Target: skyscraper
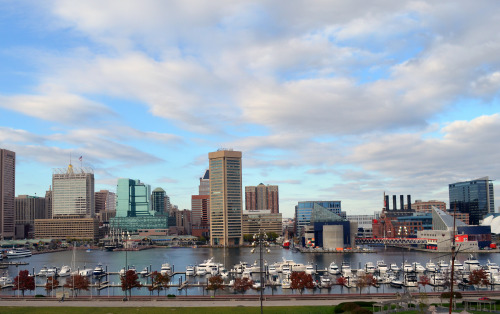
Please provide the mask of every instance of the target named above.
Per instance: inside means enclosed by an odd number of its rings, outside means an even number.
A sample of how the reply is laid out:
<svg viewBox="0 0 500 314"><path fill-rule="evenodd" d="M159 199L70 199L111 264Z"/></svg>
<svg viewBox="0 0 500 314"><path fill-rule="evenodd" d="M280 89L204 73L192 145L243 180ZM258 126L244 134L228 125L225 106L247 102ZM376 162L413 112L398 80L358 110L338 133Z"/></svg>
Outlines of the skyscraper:
<svg viewBox="0 0 500 314"><path fill-rule="evenodd" d="M14 152L4 149L0 149L0 239L13 239L15 231L15 162L16 156Z"/></svg>
<svg viewBox="0 0 500 314"><path fill-rule="evenodd" d="M99 219L99 221L104 222L108 222L110 218L114 217L116 214L116 194L107 190L100 190L99 192L95 192L95 211L96 215Z"/></svg>
<svg viewBox="0 0 500 314"><path fill-rule="evenodd" d="M271 213L279 213L279 191L277 185L267 185L267 186L261 183L257 186L245 186L245 196L246 210L250 211L257 210L271 210Z"/></svg>
<svg viewBox="0 0 500 314"><path fill-rule="evenodd" d="M54 169L52 178L53 196L52 213L54 218L57 216L77 216L89 218L94 217L95 213L94 175L92 169L74 168L70 163L67 169Z"/></svg>
<svg viewBox="0 0 500 314"><path fill-rule="evenodd" d="M199 190L199 195L192 195L191 202L191 215L192 231L192 235L200 237L203 236L205 237L209 235L210 219L209 221L210 213L210 197L209 195L210 191L210 187L209 170L207 169L204 174L200 179Z"/></svg>
<svg viewBox="0 0 500 314"><path fill-rule="evenodd" d="M242 166L241 162L242 154L240 151L226 150L221 150L209 153L210 193L210 240L212 245L240 245L242 242Z"/></svg>
<svg viewBox="0 0 500 314"><path fill-rule="evenodd" d="M35 219L48 219L46 210L45 199L35 196L24 195L20 195L15 198L15 222L16 238L20 239L33 238L35 234L34 227L35 223Z"/></svg>
<svg viewBox="0 0 500 314"><path fill-rule="evenodd" d="M166 193L165 192L162 188L159 187L152 191L152 209L155 214L164 214L166 213L165 208L165 197Z"/></svg>
<svg viewBox="0 0 500 314"><path fill-rule="evenodd" d="M146 216L151 215L150 210L150 204L151 186L143 183L139 180L134 180L126 178L119 178L117 188L117 200L116 217L129 217Z"/></svg>
<svg viewBox="0 0 500 314"><path fill-rule="evenodd" d="M204 176L200 178L199 193L199 195L209 195L210 187L209 174L209 170L207 169L204 174Z"/></svg>
<svg viewBox="0 0 500 314"><path fill-rule="evenodd" d="M455 210L461 213L469 213L469 224L477 226L487 213L494 213L494 193L493 184L489 178L490 177L483 177L478 179L450 184L449 185L449 193L450 211L453 212Z"/></svg>

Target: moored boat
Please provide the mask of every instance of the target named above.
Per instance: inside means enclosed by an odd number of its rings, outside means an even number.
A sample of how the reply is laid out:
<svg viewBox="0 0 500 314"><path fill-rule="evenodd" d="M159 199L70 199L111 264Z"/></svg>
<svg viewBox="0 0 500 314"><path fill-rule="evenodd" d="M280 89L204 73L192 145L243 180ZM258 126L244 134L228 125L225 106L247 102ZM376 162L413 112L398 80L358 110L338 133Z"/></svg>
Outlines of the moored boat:
<svg viewBox="0 0 500 314"><path fill-rule="evenodd" d="M30 250L23 248L13 248L15 249L8 250L6 254L6 257L9 258L17 258L28 257L32 256L32 252Z"/></svg>

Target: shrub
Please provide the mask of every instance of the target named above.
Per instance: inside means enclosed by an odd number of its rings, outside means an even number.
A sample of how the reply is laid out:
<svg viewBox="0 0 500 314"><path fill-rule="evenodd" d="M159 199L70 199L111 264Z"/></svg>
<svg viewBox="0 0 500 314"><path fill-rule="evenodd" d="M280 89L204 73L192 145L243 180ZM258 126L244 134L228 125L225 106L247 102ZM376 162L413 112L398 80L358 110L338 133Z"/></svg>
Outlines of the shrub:
<svg viewBox="0 0 500 314"><path fill-rule="evenodd" d="M363 308L359 307L359 308L352 310L351 313L356 314L370 314L374 313L372 311L365 308Z"/></svg>
<svg viewBox="0 0 500 314"><path fill-rule="evenodd" d="M176 295L174 294L168 294L167 297L169 298L176 297Z"/></svg>
<svg viewBox="0 0 500 314"><path fill-rule="evenodd" d="M345 312L349 311L350 312L354 311L355 310L360 308L361 307L357 304L352 302L350 302L343 304L342 309Z"/></svg>
<svg viewBox="0 0 500 314"><path fill-rule="evenodd" d="M45 295L38 294L34 296L36 297L34 298L45 298Z"/></svg>
<svg viewBox="0 0 500 314"><path fill-rule="evenodd" d="M451 295L451 293L449 292L445 292L441 293L441 298L445 299L449 299ZM453 292L455 300L456 299L460 299L462 298L462 294L459 292Z"/></svg>

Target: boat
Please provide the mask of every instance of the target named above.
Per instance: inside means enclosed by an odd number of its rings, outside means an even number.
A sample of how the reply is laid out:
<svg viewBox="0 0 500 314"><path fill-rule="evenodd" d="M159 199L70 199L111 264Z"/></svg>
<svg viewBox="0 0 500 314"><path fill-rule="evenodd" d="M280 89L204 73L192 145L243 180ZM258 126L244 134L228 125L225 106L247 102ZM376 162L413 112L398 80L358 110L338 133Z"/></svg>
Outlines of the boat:
<svg viewBox="0 0 500 314"><path fill-rule="evenodd" d="M283 248L288 249L290 248L290 242L291 241L287 240L283 242Z"/></svg>
<svg viewBox="0 0 500 314"><path fill-rule="evenodd" d="M58 276L57 267L53 266L49 268L48 268L46 272L46 276L49 277L54 277Z"/></svg>
<svg viewBox="0 0 500 314"><path fill-rule="evenodd" d="M5 273L0 277L0 287L4 287L5 286L10 285L14 282L13 281L12 277L8 276L8 275L9 274Z"/></svg>
<svg viewBox="0 0 500 314"><path fill-rule="evenodd" d="M335 262L333 262L329 265L328 272L329 274L336 275L340 274L340 271L338 265L337 266Z"/></svg>
<svg viewBox="0 0 500 314"><path fill-rule="evenodd" d="M390 270L393 272L398 272L402 269L395 263L391 263L390 266Z"/></svg>
<svg viewBox="0 0 500 314"><path fill-rule="evenodd" d="M227 269L223 268L225 269L221 269L220 274L223 279L225 279L229 277L229 271L228 273Z"/></svg>
<svg viewBox="0 0 500 314"><path fill-rule="evenodd" d="M418 273L424 273L426 269L427 268L425 268L418 262L413 262L412 265L413 272L414 271Z"/></svg>
<svg viewBox="0 0 500 314"><path fill-rule="evenodd" d="M194 276L195 274L195 269L193 265L190 265L186 267L186 276Z"/></svg>
<svg viewBox="0 0 500 314"><path fill-rule="evenodd" d="M48 270L47 266L44 265L40 270L38 274L36 275L40 277L45 277L47 274L47 270Z"/></svg>
<svg viewBox="0 0 500 314"><path fill-rule="evenodd" d="M71 268L69 266L65 265L64 264L58 274L61 277L65 277L70 275L71 273Z"/></svg>
<svg viewBox="0 0 500 314"><path fill-rule="evenodd" d="M376 271L377 271L381 274L386 272L388 271L388 267L387 264L382 260L378 260L376 264Z"/></svg>
<svg viewBox="0 0 500 314"><path fill-rule="evenodd" d="M413 271L413 267L412 266L409 262L405 261L402 265L401 269L402 269L404 273L411 272Z"/></svg>
<svg viewBox="0 0 500 314"><path fill-rule="evenodd" d="M282 289L290 289L290 280L286 278L284 278L281 283L282 287Z"/></svg>
<svg viewBox="0 0 500 314"><path fill-rule="evenodd" d="M100 276L105 274L105 272L101 263L100 263L94 268L93 273L93 275L96 276Z"/></svg>
<svg viewBox="0 0 500 314"><path fill-rule="evenodd" d="M455 260L453 264L454 266L454 270L456 271L463 272L465 269L463 264L457 260ZM450 264L451 266L451 262L450 260Z"/></svg>
<svg viewBox="0 0 500 314"><path fill-rule="evenodd" d="M372 263L374 262L367 262L364 269L365 273L370 274L371 274L375 273L376 269L374 264Z"/></svg>
<svg viewBox="0 0 500 314"><path fill-rule="evenodd" d="M425 267L428 272L437 272L438 269L436 264L430 260L428 261L430 262L427 262Z"/></svg>
<svg viewBox="0 0 500 314"><path fill-rule="evenodd" d="M125 276L128 271L133 271L135 273L136 273L136 269L133 265L128 267L128 269L127 271L125 267L124 267L119 271L119 275L121 276Z"/></svg>
<svg viewBox="0 0 500 314"><path fill-rule="evenodd" d="M173 272L172 271L171 265L168 263L163 263L160 270L161 275L166 276L164 275L172 276Z"/></svg>
<svg viewBox="0 0 500 314"><path fill-rule="evenodd" d="M404 286L407 287L418 287L418 280L416 275L405 274L404 282Z"/></svg>
<svg viewBox="0 0 500 314"><path fill-rule="evenodd" d="M214 275L218 274L221 264L213 262L213 257L209 259L208 259L196 266L196 275L202 276L206 274L209 274Z"/></svg>
<svg viewBox="0 0 500 314"><path fill-rule="evenodd" d="M244 270L248 267L248 263L246 262L241 262L237 264L236 264L231 271L232 273L241 274L242 274Z"/></svg>
<svg viewBox="0 0 500 314"><path fill-rule="evenodd" d="M440 260L437 265L438 265L439 269L441 272L445 272L450 270L450 265L443 260Z"/></svg>
<svg viewBox="0 0 500 314"><path fill-rule="evenodd" d="M316 271L313 265L312 264L308 264L306 267L305 273L308 274L312 275L316 274Z"/></svg>
<svg viewBox="0 0 500 314"><path fill-rule="evenodd" d="M119 275L123 277L124 275L125 277L126 272L126 268L124 267L119 271Z"/></svg>
<svg viewBox="0 0 500 314"><path fill-rule="evenodd" d="M81 276L87 277L92 275L93 273L93 269L89 268L84 268L83 270L79 270L78 273Z"/></svg>
<svg viewBox="0 0 500 314"><path fill-rule="evenodd" d="M277 273L276 266L274 265L270 265L268 268L268 273L271 275L276 275Z"/></svg>
<svg viewBox="0 0 500 314"><path fill-rule="evenodd" d="M327 276L320 276L320 288L328 288L332 287L332 283L330 278Z"/></svg>
<svg viewBox="0 0 500 314"><path fill-rule="evenodd" d="M147 276L149 274L149 270L148 267L145 267L145 268L137 274L141 275L143 277Z"/></svg>
<svg viewBox="0 0 500 314"><path fill-rule="evenodd" d="M347 277L352 276L352 273L350 265L348 262L343 261L341 265L341 270L342 276Z"/></svg>
<svg viewBox="0 0 500 314"><path fill-rule="evenodd" d="M395 288L402 288L404 285L403 281L402 281L398 279L394 279L390 282L390 286L394 287Z"/></svg>
<svg viewBox="0 0 500 314"><path fill-rule="evenodd" d="M444 286L446 281L445 277L443 274L439 273L434 273L436 274L431 275L429 279L429 284L433 286Z"/></svg>
<svg viewBox="0 0 500 314"><path fill-rule="evenodd" d="M484 268L487 273L492 274L498 274L499 272L499 265L496 263L494 263L489 260L488 260Z"/></svg>
<svg viewBox="0 0 500 314"><path fill-rule="evenodd" d="M471 272L475 270L477 270L481 268L479 261L471 255L470 254L468 259L464 261L464 266L465 270Z"/></svg>
<svg viewBox="0 0 500 314"><path fill-rule="evenodd" d="M23 248L13 248L15 249L8 250L6 254L6 258L17 258L28 257L32 256L32 252L30 250Z"/></svg>

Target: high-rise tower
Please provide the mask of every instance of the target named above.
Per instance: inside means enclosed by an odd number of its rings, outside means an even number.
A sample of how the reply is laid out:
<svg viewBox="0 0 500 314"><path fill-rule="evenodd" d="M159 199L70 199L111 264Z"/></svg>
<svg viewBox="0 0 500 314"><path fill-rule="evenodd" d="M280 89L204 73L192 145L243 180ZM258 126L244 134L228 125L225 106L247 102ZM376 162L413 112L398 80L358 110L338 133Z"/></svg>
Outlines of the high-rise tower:
<svg viewBox="0 0 500 314"><path fill-rule="evenodd" d="M67 169L54 169L52 179L53 195L52 214L55 219L58 216L76 216L90 218L94 217L95 213L94 175L92 169L74 168L70 163Z"/></svg>
<svg viewBox="0 0 500 314"><path fill-rule="evenodd" d="M13 239L15 231L15 162L16 156L14 152L4 149L0 149L0 239Z"/></svg>
<svg viewBox="0 0 500 314"><path fill-rule="evenodd" d="M240 245L242 242L242 167L241 161L242 155L241 151L226 150L221 150L209 153L210 193L210 240L212 245Z"/></svg>
<svg viewBox="0 0 500 314"><path fill-rule="evenodd" d="M487 213L494 213L494 191L493 184L489 178L490 177L484 177L475 180L455 183L449 185L449 193L450 211L454 211L456 209L457 212L469 214L469 223L472 225L478 225Z"/></svg>
<svg viewBox="0 0 500 314"><path fill-rule="evenodd" d="M257 210L271 210L271 213L279 213L279 190L277 185L265 185L262 183L257 186L245 186L245 196L246 210L250 211Z"/></svg>

